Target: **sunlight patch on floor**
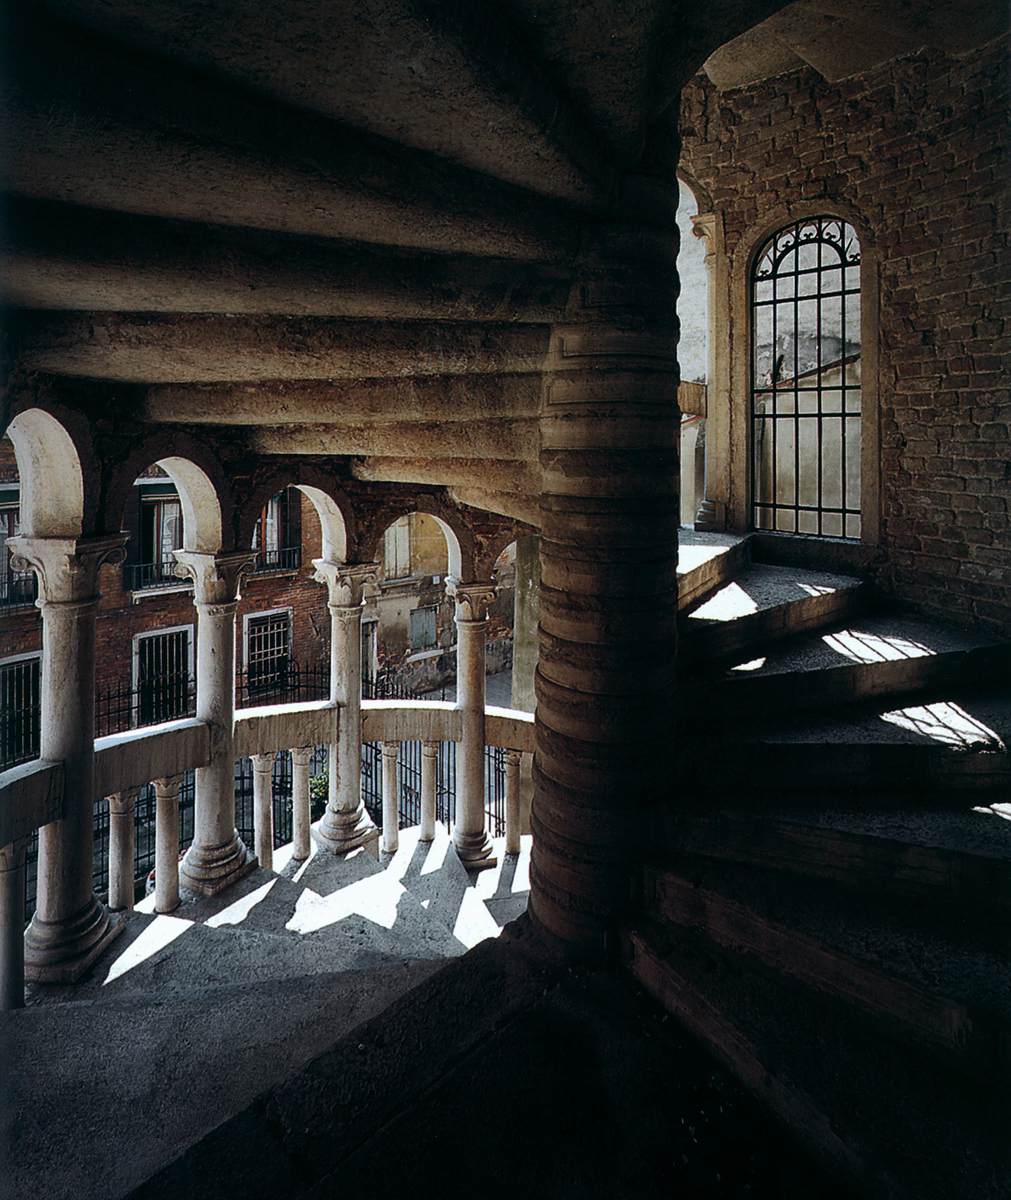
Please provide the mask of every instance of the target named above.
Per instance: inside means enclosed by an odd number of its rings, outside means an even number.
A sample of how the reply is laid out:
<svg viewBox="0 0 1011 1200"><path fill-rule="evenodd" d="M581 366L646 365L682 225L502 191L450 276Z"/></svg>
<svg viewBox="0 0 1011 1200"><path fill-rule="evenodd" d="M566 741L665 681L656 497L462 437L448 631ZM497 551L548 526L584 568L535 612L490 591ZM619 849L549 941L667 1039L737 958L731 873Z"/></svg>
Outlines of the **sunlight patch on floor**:
<svg viewBox="0 0 1011 1200"><path fill-rule="evenodd" d="M761 657L732 667L732 671L748 672L758 670L764 667L767 661L766 657Z"/></svg>
<svg viewBox="0 0 1011 1200"><path fill-rule="evenodd" d="M737 583L730 583L692 613L690 618L709 621L728 621L757 612L758 606L751 596Z"/></svg>
<svg viewBox="0 0 1011 1200"><path fill-rule="evenodd" d="M246 919L255 906L265 899L277 881L275 877L265 884L242 897L206 920L205 924L210 927L218 927L228 925L239 925Z"/></svg>
<svg viewBox="0 0 1011 1200"><path fill-rule="evenodd" d="M166 915L159 915L112 963L103 984L105 986L124 975L169 945L194 925L195 922Z"/></svg>
<svg viewBox="0 0 1011 1200"><path fill-rule="evenodd" d="M682 542L679 546L678 557L678 574L685 574L704 564L728 552L733 547L718 545L689 545Z"/></svg>
<svg viewBox="0 0 1011 1200"><path fill-rule="evenodd" d="M962 749L984 747L991 750L1002 750L1006 747L998 734L954 702L939 702L932 704L907 708L883 714L881 719L889 723L950 747Z"/></svg>
<svg viewBox="0 0 1011 1200"><path fill-rule="evenodd" d="M360 916L387 929L392 929L397 919L397 907L406 890L397 879L384 872L360 880L324 897L307 892L299 896L294 912L285 927L288 931L304 935L315 932L350 916Z"/></svg>
<svg viewBox="0 0 1011 1200"><path fill-rule="evenodd" d="M836 588L824 585L816 585L805 582L795 581L800 589L808 595L813 597L834 594L837 590Z"/></svg>
<svg viewBox="0 0 1011 1200"><path fill-rule="evenodd" d="M868 663L918 658L936 655L936 651L921 643L896 635L873 634L851 629L847 629L824 636L823 640L828 647L843 656L859 663Z"/></svg>

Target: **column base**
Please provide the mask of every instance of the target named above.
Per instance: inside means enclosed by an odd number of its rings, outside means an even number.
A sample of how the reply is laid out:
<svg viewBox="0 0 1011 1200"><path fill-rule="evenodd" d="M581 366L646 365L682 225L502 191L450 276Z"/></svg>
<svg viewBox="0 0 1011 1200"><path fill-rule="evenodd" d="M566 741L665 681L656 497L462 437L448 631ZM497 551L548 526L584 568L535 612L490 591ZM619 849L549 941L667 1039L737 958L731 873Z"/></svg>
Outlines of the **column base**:
<svg viewBox="0 0 1011 1200"><path fill-rule="evenodd" d="M179 882L182 891L203 896L211 896L219 893L252 871L259 865L256 857L237 836L220 847L191 846L179 867Z"/></svg>
<svg viewBox="0 0 1011 1200"><path fill-rule="evenodd" d="M25 934L25 981L47 984L71 984L81 979L125 927L122 918L112 914L93 896L90 902L80 913L65 921L45 922L34 916Z"/></svg>
<svg viewBox="0 0 1011 1200"><path fill-rule="evenodd" d="M334 812L328 808L320 820L311 830L312 838L321 850L337 855L348 853L363 846L378 843L380 832L363 807L356 812Z"/></svg>
<svg viewBox="0 0 1011 1200"><path fill-rule="evenodd" d="M467 870L482 870L496 867L498 859L492 854L493 848L485 831L469 834L462 833L454 828L452 838L458 857Z"/></svg>
<svg viewBox="0 0 1011 1200"><path fill-rule="evenodd" d="M694 524L696 530L717 532L726 529L726 507L723 502L706 499L699 505Z"/></svg>

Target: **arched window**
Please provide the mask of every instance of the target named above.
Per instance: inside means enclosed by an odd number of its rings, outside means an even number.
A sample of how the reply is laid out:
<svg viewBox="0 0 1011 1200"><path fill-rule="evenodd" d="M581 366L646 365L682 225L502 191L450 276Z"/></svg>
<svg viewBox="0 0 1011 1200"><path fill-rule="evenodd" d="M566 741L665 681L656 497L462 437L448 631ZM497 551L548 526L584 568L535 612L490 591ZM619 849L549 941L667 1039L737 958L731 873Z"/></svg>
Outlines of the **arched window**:
<svg viewBox="0 0 1011 1200"><path fill-rule="evenodd" d="M756 256L750 280L751 356L752 512L755 529L856 539L861 537L861 391L860 246L852 225L834 216L819 216L795 221L766 239Z"/></svg>

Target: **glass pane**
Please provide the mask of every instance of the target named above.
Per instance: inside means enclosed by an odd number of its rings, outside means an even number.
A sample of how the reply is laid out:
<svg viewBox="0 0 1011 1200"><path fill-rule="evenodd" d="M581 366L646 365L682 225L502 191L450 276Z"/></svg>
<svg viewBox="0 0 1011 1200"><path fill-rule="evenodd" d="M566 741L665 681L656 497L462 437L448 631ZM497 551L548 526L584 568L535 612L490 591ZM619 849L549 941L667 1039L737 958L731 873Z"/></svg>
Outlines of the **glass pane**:
<svg viewBox="0 0 1011 1200"><path fill-rule="evenodd" d="M777 425L776 468L776 503L792 505L796 503L795 456L796 437L795 432L796 422L789 420L780 420Z"/></svg>
<svg viewBox="0 0 1011 1200"><path fill-rule="evenodd" d="M800 477L798 491L798 503L814 507L818 506L819 459L818 452L818 420L812 419L799 421ZM817 522L815 519L815 528L807 532L816 532Z"/></svg>
<svg viewBox="0 0 1011 1200"><path fill-rule="evenodd" d="M821 456L822 470L822 489L821 502L823 506L833 508L842 508L842 431L840 418L822 418L822 452Z"/></svg>

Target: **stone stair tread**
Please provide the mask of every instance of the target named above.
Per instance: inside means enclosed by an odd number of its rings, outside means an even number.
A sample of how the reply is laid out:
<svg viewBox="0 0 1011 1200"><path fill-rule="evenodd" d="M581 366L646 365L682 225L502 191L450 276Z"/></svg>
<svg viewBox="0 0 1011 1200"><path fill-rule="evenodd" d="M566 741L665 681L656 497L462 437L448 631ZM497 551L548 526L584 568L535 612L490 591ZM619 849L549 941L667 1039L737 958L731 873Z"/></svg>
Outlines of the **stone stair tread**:
<svg viewBox="0 0 1011 1200"><path fill-rule="evenodd" d="M864 1015L839 1004L812 1004L810 990L791 980L747 968L740 959L690 931L658 927L642 921L625 932L630 971L656 999L698 1036L788 1123L861 1184L860 1195L883 1198L917 1196L919 1200L947 1200L956 1195L978 1200L1004 1200L1011 1148L1006 1135L1006 1084L983 1088L929 1056L916 1055L868 1023Z"/></svg>
<svg viewBox="0 0 1011 1200"><path fill-rule="evenodd" d="M771 648L758 660L739 656L740 661L727 665L723 678L734 681L794 673L801 673L962 653L1007 645L999 639L921 616L870 613L813 634L804 634Z"/></svg>
<svg viewBox="0 0 1011 1200"><path fill-rule="evenodd" d="M757 924L787 931L800 947L807 944L901 982L926 995L938 997L998 1019L1011 1039L1011 941L1005 941L1006 954L973 943L973 931L962 922L955 928L946 929L931 916L923 921L916 909L840 893L831 883L773 871L762 867L703 860L685 860L670 868L655 869L658 890L669 881L688 900L693 916L712 928L718 940L727 935L727 927L721 924L721 912L734 910L755 919ZM798 962L804 957L798 948Z"/></svg>
<svg viewBox="0 0 1011 1200"><path fill-rule="evenodd" d="M302 975L193 990L176 995L117 993L53 1007L26 1009L0 1015L6 1102L0 1108L0 1141L7 1150L4 1169L5 1200L35 1200L41 1179L52 1181L48 1195L88 1200L124 1195L269 1088L281 1084L317 1056L443 968L441 961L410 961L384 969Z"/></svg>
<svg viewBox="0 0 1011 1200"><path fill-rule="evenodd" d="M732 621L758 612L785 606L817 596L860 588L864 582L859 578L826 571L795 567L753 563L736 575L734 579L688 616L688 628Z"/></svg>
<svg viewBox="0 0 1011 1200"><path fill-rule="evenodd" d="M943 700L923 704L907 703L898 707L883 699L855 711L850 707L826 711L810 716L785 717L775 725L743 740L771 745L801 744L918 746L955 752L1006 756L1006 748L1011 738L1011 691L1004 686L997 688L956 688Z"/></svg>

